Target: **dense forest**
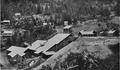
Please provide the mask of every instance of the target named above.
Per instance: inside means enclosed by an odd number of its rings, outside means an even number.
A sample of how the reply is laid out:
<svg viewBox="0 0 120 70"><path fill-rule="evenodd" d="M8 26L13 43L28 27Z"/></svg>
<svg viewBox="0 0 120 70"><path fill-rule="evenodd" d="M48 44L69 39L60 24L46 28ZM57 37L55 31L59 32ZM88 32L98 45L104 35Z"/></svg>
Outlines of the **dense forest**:
<svg viewBox="0 0 120 70"><path fill-rule="evenodd" d="M73 18L79 19L96 18L98 14L99 15L102 17L104 17L109 16L111 11L114 11L116 15L120 15L120 4L119 0L3 0L1 1L2 3L1 11L2 15L1 13L2 20L4 19L8 19L12 20L12 18L11 18L14 14L18 12L22 13L22 15L26 15L39 14L51 14L55 13L59 15L57 16L63 15L61 16L65 19L69 17L70 19ZM48 9L47 7L44 12L41 5L42 4L45 3L49 3L50 8Z"/></svg>

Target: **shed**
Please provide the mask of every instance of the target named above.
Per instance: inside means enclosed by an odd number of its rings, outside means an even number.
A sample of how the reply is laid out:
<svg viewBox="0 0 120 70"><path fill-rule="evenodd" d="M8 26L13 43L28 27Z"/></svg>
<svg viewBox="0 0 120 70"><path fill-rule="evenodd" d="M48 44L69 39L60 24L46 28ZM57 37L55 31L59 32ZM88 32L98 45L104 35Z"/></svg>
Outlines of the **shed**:
<svg viewBox="0 0 120 70"><path fill-rule="evenodd" d="M78 34L80 36L96 36L98 34L96 32L92 30L90 31L81 30Z"/></svg>
<svg viewBox="0 0 120 70"><path fill-rule="evenodd" d="M107 33L108 36L119 36L119 31L117 30L109 30Z"/></svg>
<svg viewBox="0 0 120 70"><path fill-rule="evenodd" d="M64 27L64 32L71 32L72 25L68 25Z"/></svg>
<svg viewBox="0 0 120 70"><path fill-rule="evenodd" d="M68 25L68 21L64 21L64 24L65 26Z"/></svg>
<svg viewBox="0 0 120 70"><path fill-rule="evenodd" d="M6 23L10 23L10 20L4 20L1 22Z"/></svg>
<svg viewBox="0 0 120 70"><path fill-rule="evenodd" d="M10 20L5 20L1 21L2 26L3 25L7 25L10 24Z"/></svg>
<svg viewBox="0 0 120 70"><path fill-rule="evenodd" d="M19 47L15 46L12 46L6 50L11 51L8 55L11 55L9 56L14 57L16 55L20 55L21 56L25 55L24 51L28 48Z"/></svg>
<svg viewBox="0 0 120 70"><path fill-rule="evenodd" d="M72 28L72 25L68 25L64 27L64 29L68 29Z"/></svg>
<svg viewBox="0 0 120 70"><path fill-rule="evenodd" d="M15 16L21 16L21 13L15 13Z"/></svg>
<svg viewBox="0 0 120 70"><path fill-rule="evenodd" d="M49 23L43 23L44 26L48 24Z"/></svg>
<svg viewBox="0 0 120 70"><path fill-rule="evenodd" d="M14 30L4 30L2 34L4 36L13 36L14 34Z"/></svg>
<svg viewBox="0 0 120 70"><path fill-rule="evenodd" d="M17 55L21 56L25 55L25 53L21 53L11 52L7 55L11 55L9 56L14 57Z"/></svg>

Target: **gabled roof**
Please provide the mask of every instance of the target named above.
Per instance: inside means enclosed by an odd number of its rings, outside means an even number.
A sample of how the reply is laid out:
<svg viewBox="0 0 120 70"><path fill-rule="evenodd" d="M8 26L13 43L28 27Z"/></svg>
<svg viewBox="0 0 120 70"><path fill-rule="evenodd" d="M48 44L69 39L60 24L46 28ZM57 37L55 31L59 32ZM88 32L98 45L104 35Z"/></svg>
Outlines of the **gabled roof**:
<svg viewBox="0 0 120 70"><path fill-rule="evenodd" d="M72 27L72 25L67 25L69 26L65 26L64 29L68 29Z"/></svg>
<svg viewBox="0 0 120 70"><path fill-rule="evenodd" d="M13 36L14 34L14 30L3 30L3 31L2 35L5 36Z"/></svg>
<svg viewBox="0 0 120 70"><path fill-rule="evenodd" d="M11 55L9 56L13 57L17 55L18 55L22 56L26 54L24 53L19 53L19 54L15 52L11 52L7 55Z"/></svg>
<svg viewBox="0 0 120 70"><path fill-rule="evenodd" d="M15 13L15 15L21 15L21 13Z"/></svg>
<svg viewBox="0 0 120 70"><path fill-rule="evenodd" d="M114 33L116 31L114 30L110 30L106 33Z"/></svg>
<svg viewBox="0 0 120 70"><path fill-rule="evenodd" d="M40 47L40 46L45 44L46 42L46 40L36 40L36 41L32 43L32 45L27 48L34 50L35 50Z"/></svg>
<svg viewBox="0 0 120 70"><path fill-rule="evenodd" d="M11 52L7 55L10 55L12 57L16 56L16 54L17 53Z"/></svg>
<svg viewBox="0 0 120 70"><path fill-rule="evenodd" d="M46 52L42 52L46 55L52 55L56 53L57 52L52 51L48 51Z"/></svg>
<svg viewBox="0 0 120 70"><path fill-rule="evenodd" d="M13 51L21 49L25 49L25 48L14 46L12 46L6 50L11 51Z"/></svg>
<svg viewBox="0 0 120 70"><path fill-rule="evenodd" d="M43 25L47 25L49 23L43 23Z"/></svg>
<svg viewBox="0 0 120 70"><path fill-rule="evenodd" d="M11 34L15 31L11 30L6 30L2 33L11 33Z"/></svg>
<svg viewBox="0 0 120 70"><path fill-rule="evenodd" d="M94 33L93 29L92 31L87 31L81 30L81 32L80 30L81 34L94 34Z"/></svg>
<svg viewBox="0 0 120 70"><path fill-rule="evenodd" d="M13 56L13 57L18 54L18 55L22 56L25 55L24 51L28 48L24 48L15 46L12 46L6 50L11 51L11 53L7 54L12 56Z"/></svg>
<svg viewBox="0 0 120 70"><path fill-rule="evenodd" d="M10 23L10 20L4 20L1 22L6 22Z"/></svg>
<svg viewBox="0 0 120 70"><path fill-rule="evenodd" d="M39 53L43 51L44 53L46 51L55 45L59 43L71 34L66 34L60 33L62 34L58 34L53 37L47 41L47 42L44 46L37 49L35 53Z"/></svg>

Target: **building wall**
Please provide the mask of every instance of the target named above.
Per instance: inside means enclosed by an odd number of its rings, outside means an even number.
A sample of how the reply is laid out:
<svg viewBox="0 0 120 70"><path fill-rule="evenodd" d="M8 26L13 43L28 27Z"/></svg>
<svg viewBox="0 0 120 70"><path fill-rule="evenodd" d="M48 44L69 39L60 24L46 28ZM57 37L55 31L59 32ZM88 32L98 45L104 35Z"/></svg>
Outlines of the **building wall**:
<svg viewBox="0 0 120 70"><path fill-rule="evenodd" d="M94 34L84 34L81 36L97 36Z"/></svg>
<svg viewBox="0 0 120 70"><path fill-rule="evenodd" d="M97 33L95 32L92 34L83 34L80 32L79 31L78 36L97 36Z"/></svg>

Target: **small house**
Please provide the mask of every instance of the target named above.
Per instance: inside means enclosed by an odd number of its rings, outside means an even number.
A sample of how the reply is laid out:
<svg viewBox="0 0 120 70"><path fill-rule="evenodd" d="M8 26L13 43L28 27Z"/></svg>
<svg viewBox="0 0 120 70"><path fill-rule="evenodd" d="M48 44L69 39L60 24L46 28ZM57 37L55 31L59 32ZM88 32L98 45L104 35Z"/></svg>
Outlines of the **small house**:
<svg viewBox="0 0 120 70"><path fill-rule="evenodd" d="M21 16L21 13L15 13L15 16Z"/></svg>
<svg viewBox="0 0 120 70"><path fill-rule="evenodd" d="M107 36L119 36L119 31L117 30L110 30L107 32Z"/></svg>
<svg viewBox="0 0 120 70"><path fill-rule="evenodd" d="M64 25L67 26L68 25L68 21L64 21Z"/></svg>
<svg viewBox="0 0 120 70"><path fill-rule="evenodd" d="M12 46L6 50L9 51L8 55L10 62L18 62L22 61L24 54L25 56L24 50L25 52L26 48L14 46Z"/></svg>
<svg viewBox="0 0 120 70"><path fill-rule="evenodd" d="M96 36L98 34L96 32L92 30L90 31L81 30L78 34L78 36Z"/></svg>
<svg viewBox="0 0 120 70"><path fill-rule="evenodd" d="M5 30L2 32L2 36L6 36L10 37L14 35L15 31L14 33L14 30L11 30L7 29L9 30Z"/></svg>
<svg viewBox="0 0 120 70"><path fill-rule="evenodd" d="M72 28L72 25L68 25L64 27L64 32L66 32L70 33Z"/></svg>
<svg viewBox="0 0 120 70"><path fill-rule="evenodd" d="M1 20L1 25L9 25L10 24L10 20L3 20L2 22Z"/></svg>
<svg viewBox="0 0 120 70"><path fill-rule="evenodd" d="M25 55L24 51L28 48L19 47L15 46L12 46L6 50L11 52L7 55L11 55L9 56L14 57L16 55L20 55L21 56Z"/></svg>
<svg viewBox="0 0 120 70"><path fill-rule="evenodd" d="M107 36L107 31L101 31L100 33L99 31L99 36Z"/></svg>

